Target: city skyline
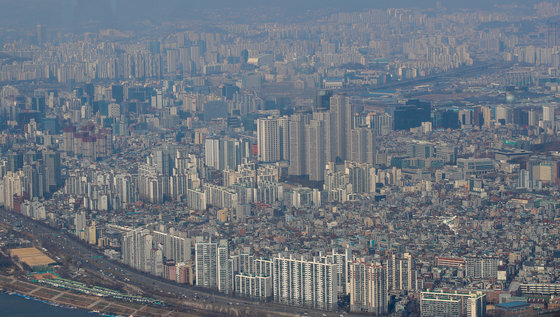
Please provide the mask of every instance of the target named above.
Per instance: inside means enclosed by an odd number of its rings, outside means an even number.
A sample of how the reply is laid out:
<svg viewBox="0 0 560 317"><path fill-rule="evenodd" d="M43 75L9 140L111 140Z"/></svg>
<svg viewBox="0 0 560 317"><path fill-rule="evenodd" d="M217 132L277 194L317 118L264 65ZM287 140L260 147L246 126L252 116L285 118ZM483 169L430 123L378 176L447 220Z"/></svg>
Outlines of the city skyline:
<svg viewBox="0 0 560 317"><path fill-rule="evenodd" d="M78 0L16 1L0 0L0 288L49 303L115 315L150 316L449 316L554 316L560 309L560 21L560 4L556 1L317 1L186 1Z"/></svg>

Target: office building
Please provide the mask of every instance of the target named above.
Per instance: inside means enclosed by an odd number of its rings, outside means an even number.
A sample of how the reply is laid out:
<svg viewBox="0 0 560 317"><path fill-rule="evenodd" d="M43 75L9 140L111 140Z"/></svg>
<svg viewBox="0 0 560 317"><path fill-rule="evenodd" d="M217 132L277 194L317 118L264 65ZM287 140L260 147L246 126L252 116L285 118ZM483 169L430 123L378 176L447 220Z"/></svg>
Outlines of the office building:
<svg viewBox="0 0 560 317"><path fill-rule="evenodd" d="M457 158L457 164L458 168L462 170L465 175L481 175L493 172L495 171L494 163L492 159L482 158Z"/></svg>
<svg viewBox="0 0 560 317"><path fill-rule="evenodd" d="M559 171L560 169L558 167L559 163L557 160L553 159L537 157L531 157L527 163L527 169L529 173L529 181L532 186L539 184L560 184Z"/></svg>
<svg viewBox="0 0 560 317"><path fill-rule="evenodd" d="M394 126L394 130L410 130L408 129L421 126L421 123L424 122L431 121L431 104L427 102L423 102L418 100L410 100L405 105L401 105L389 110L393 110Z"/></svg>

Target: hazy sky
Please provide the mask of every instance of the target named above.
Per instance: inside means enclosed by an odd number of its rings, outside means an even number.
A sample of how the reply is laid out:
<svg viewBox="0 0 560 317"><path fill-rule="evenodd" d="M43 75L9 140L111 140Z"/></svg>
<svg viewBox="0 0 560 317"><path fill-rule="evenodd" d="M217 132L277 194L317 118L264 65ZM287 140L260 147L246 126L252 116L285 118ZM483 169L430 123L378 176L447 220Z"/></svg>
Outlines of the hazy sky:
<svg viewBox="0 0 560 317"><path fill-rule="evenodd" d="M0 0L0 25L4 27L31 26L40 23L55 27L60 26L82 26L90 21L101 21L104 25L125 27L135 22L148 19L157 23L163 20L180 18L184 15L186 19L195 10L221 8L265 8L270 7L282 9L288 16L291 11L300 13L304 10L325 9L350 11L367 8L408 7L435 7L436 0L276 0L272 1L266 0L136 0ZM444 6L450 8L464 7L475 8L490 8L495 4L504 4L514 2L530 6L538 0L518 0L514 1L500 0L491 1L483 0L441 0Z"/></svg>

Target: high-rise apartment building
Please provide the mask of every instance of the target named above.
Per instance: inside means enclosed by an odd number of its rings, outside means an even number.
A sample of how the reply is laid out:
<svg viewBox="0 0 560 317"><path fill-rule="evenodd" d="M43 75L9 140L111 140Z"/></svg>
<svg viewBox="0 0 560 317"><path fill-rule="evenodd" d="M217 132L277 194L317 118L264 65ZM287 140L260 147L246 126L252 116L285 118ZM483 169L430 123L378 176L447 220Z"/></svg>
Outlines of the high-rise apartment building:
<svg viewBox="0 0 560 317"><path fill-rule="evenodd" d="M290 152L289 161L290 163L288 171L289 175L293 175L297 176L306 174L307 166L306 153L307 149L305 141L305 126L307 119L305 114L295 114L290 117L289 126L289 140Z"/></svg>
<svg viewBox="0 0 560 317"><path fill-rule="evenodd" d="M335 265L337 273L336 286L337 284L339 298L345 296L349 294L348 284L349 282L349 265L352 259L352 253L351 249L347 248L343 252L333 249L332 252L321 257L321 261L331 263Z"/></svg>
<svg viewBox="0 0 560 317"><path fill-rule="evenodd" d="M170 49L172 50L167 50L167 72L170 73L175 73L179 64L179 51L174 49Z"/></svg>
<svg viewBox="0 0 560 317"><path fill-rule="evenodd" d="M156 245L160 245L163 253L166 258L174 260L178 263L183 262L190 262L191 258L191 240L188 238L178 236L171 233L166 233L157 231L153 231L153 240Z"/></svg>
<svg viewBox="0 0 560 317"><path fill-rule="evenodd" d="M324 177L324 169L329 152L328 150L329 146L327 137L328 133L328 128L325 120L321 120L313 119L305 128L305 141L307 154L306 157L307 174L312 181L321 181Z"/></svg>
<svg viewBox="0 0 560 317"><path fill-rule="evenodd" d="M542 107L543 114L542 118L544 126L548 128L548 127L553 128L555 127L555 107L550 105L546 105Z"/></svg>
<svg viewBox="0 0 560 317"><path fill-rule="evenodd" d="M196 284L198 286L206 288L216 289L221 292L227 293L231 292L233 288L232 283L232 275L231 271L232 267L229 257L229 248L227 240L221 240L217 243L213 242L197 242L195 246Z"/></svg>
<svg viewBox="0 0 560 317"><path fill-rule="evenodd" d="M86 217L86 216L85 212L79 212L74 215L74 217L75 233L78 238L82 239L85 235L85 230L87 226Z"/></svg>
<svg viewBox="0 0 560 317"><path fill-rule="evenodd" d="M42 157L43 155L43 162L45 169L45 174L44 172L46 184L45 188L50 192L54 192L58 187L62 185L61 170L60 153L52 151L44 151Z"/></svg>
<svg viewBox="0 0 560 317"><path fill-rule="evenodd" d="M369 115L369 127L374 130L376 136L383 136L389 134L393 129L393 118L390 114L386 113L377 114Z"/></svg>
<svg viewBox="0 0 560 317"><path fill-rule="evenodd" d="M45 40L45 25L39 24L37 24L36 27L36 42L39 46L43 45L43 44Z"/></svg>
<svg viewBox="0 0 560 317"><path fill-rule="evenodd" d="M4 177L2 182L0 182L0 200L4 207L9 210L14 210L14 195L22 196L24 187L23 185L25 176L22 170L21 170L17 172L8 171Z"/></svg>
<svg viewBox="0 0 560 317"><path fill-rule="evenodd" d="M378 263L368 263L361 261L356 261L349 264L349 280L350 302L350 310L353 312L363 312L372 313L376 315L388 314L388 302L389 304L387 281L387 269Z"/></svg>
<svg viewBox="0 0 560 317"><path fill-rule="evenodd" d="M285 116L278 119L279 130L280 142L280 159L283 161L288 161L290 158L290 121L289 117Z"/></svg>
<svg viewBox="0 0 560 317"><path fill-rule="evenodd" d="M281 136L280 132L279 119L271 118L262 118L257 120L258 155L259 161L264 162L273 162L280 161L282 156L281 149Z"/></svg>
<svg viewBox="0 0 560 317"><path fill-rule="evenodd" d="M273 292L275 301L283 304L299 306L304 306L316 309L332 310L337 307L338 297L338 289L336 284L337 276L337 269L335 264L326 259L322 261L317 259L311 260L307 260L293 256L287 257L280 255L273 259Z"/></svg>
<svg viewBox="0 0 560 317"><path fill-rule="evenodd" d="M236 294L249 297L256 298L268 298L272 296L272 276L257 276L249 275L244 273L240 273L235 275L234 279L235 289Z"/></svg>
<svg viewBox="0 0 560 317"><path fill-rule="evenodd" d="M554 119L554 107L549 105L546 105L542 107L543 115L543 121L553 121Z"/></svg>
<svg viewBox="0 0 560 317"><path fill-rule="evenodd" d="M368 163L372 165L376 165L376 151L375 132L371 129L367 127L361 127L350 130L350 147L349 160L356 162L364 163Z"/></svg>
<svg viewBox="0 0 560 317"><path fill-rule="evenodd" d="M223 137L219 138L215 137L210 137L205 140L205 164L209 167L221 170L228 169L234 171L236 170L238 165L242 163L244 158L249 158L249 151L245 150L248 146L245 141L227 137Z"/></svg>
<svg viewBox="0 0 560 317"><path fill-rule="evenodd" d="M160 268L158 264L162 261L160 255L162 256L161 252L157 253L153 253L153 237L148 229L138 229L127 232L123 235L122 248L122 252L123 262L127 265L144 272L158 273Z"/></svg>
<svg viewBox="0 0 560 317"><path fill-rule="evenodd" d="M413 291L422 288L417 278L417 272L415 268L413 257L409 253L405 253L401 256L397 256L396 254L390 254L385 263L387 270L388 286L389 290L409 290Z"/></svg>
<svg viewBox="0 0 560 317"><path fill-rule="evenodd" d="M236 294L254 298L267 298L272 297L272 261L261 259L255 259L254 256L247 254L239 254L231 256L231 270L234 281L234 290Z"/></svg>
<svg viewBox="0 0 560 317"><path fill-rule="evenodd" d="M217 283L217 243L213 242L197 242L195 246L195 267L196 271L195 276L196 285L200 287L216 289L218 284Z"/></svg>
<svg viewBox="0 0 560 317"><path fill-rule="evenodd" d="M547 34L546 32L547 40L547 47L549 48L553 48L560 45L560 21L557 19L553 19L547 23Z"/></svg>
<svg viewBox="0 0 560 317"><path fill-rule="evenodd" d="M332 157L335 162L337 158L343 161L348 159L350 150L350 132L352 128L352 111L349 97L341 95L336 95L330 98L331 127Z"/></svg>
<svg viewBox="0 0 560 317"><path fill-rule="evenodd" d="M216 258L217 266L217 278L218 286L217 284L218 291L226 293L230 293L233 289L232 272L232 262L229 256L229 246L227 240L220 240L218 244L217 253L217 260Z"/></svg>
<svg viewBox="0 0 560 317"><path fill-rule="evenodd" d="M499 259L491 257L466 257L466 277L480 279L497 279L498 275L498 271Z"/></svg>

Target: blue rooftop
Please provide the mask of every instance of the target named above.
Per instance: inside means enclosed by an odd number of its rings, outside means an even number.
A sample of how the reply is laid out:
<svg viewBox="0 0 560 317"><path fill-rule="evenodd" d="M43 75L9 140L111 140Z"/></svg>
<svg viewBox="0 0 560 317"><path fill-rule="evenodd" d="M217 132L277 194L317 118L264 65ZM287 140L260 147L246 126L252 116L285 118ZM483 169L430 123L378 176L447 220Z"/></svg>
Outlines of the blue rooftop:
<svg viewBox="0 0 560 317"><path fill-rule="evenodd" d="M517 308L525 306L529 306L530 305L526 302L518 301L514 301L512 302L503 303L501 304L497 304L496 307L504 308L508 309Z"/></svg>

